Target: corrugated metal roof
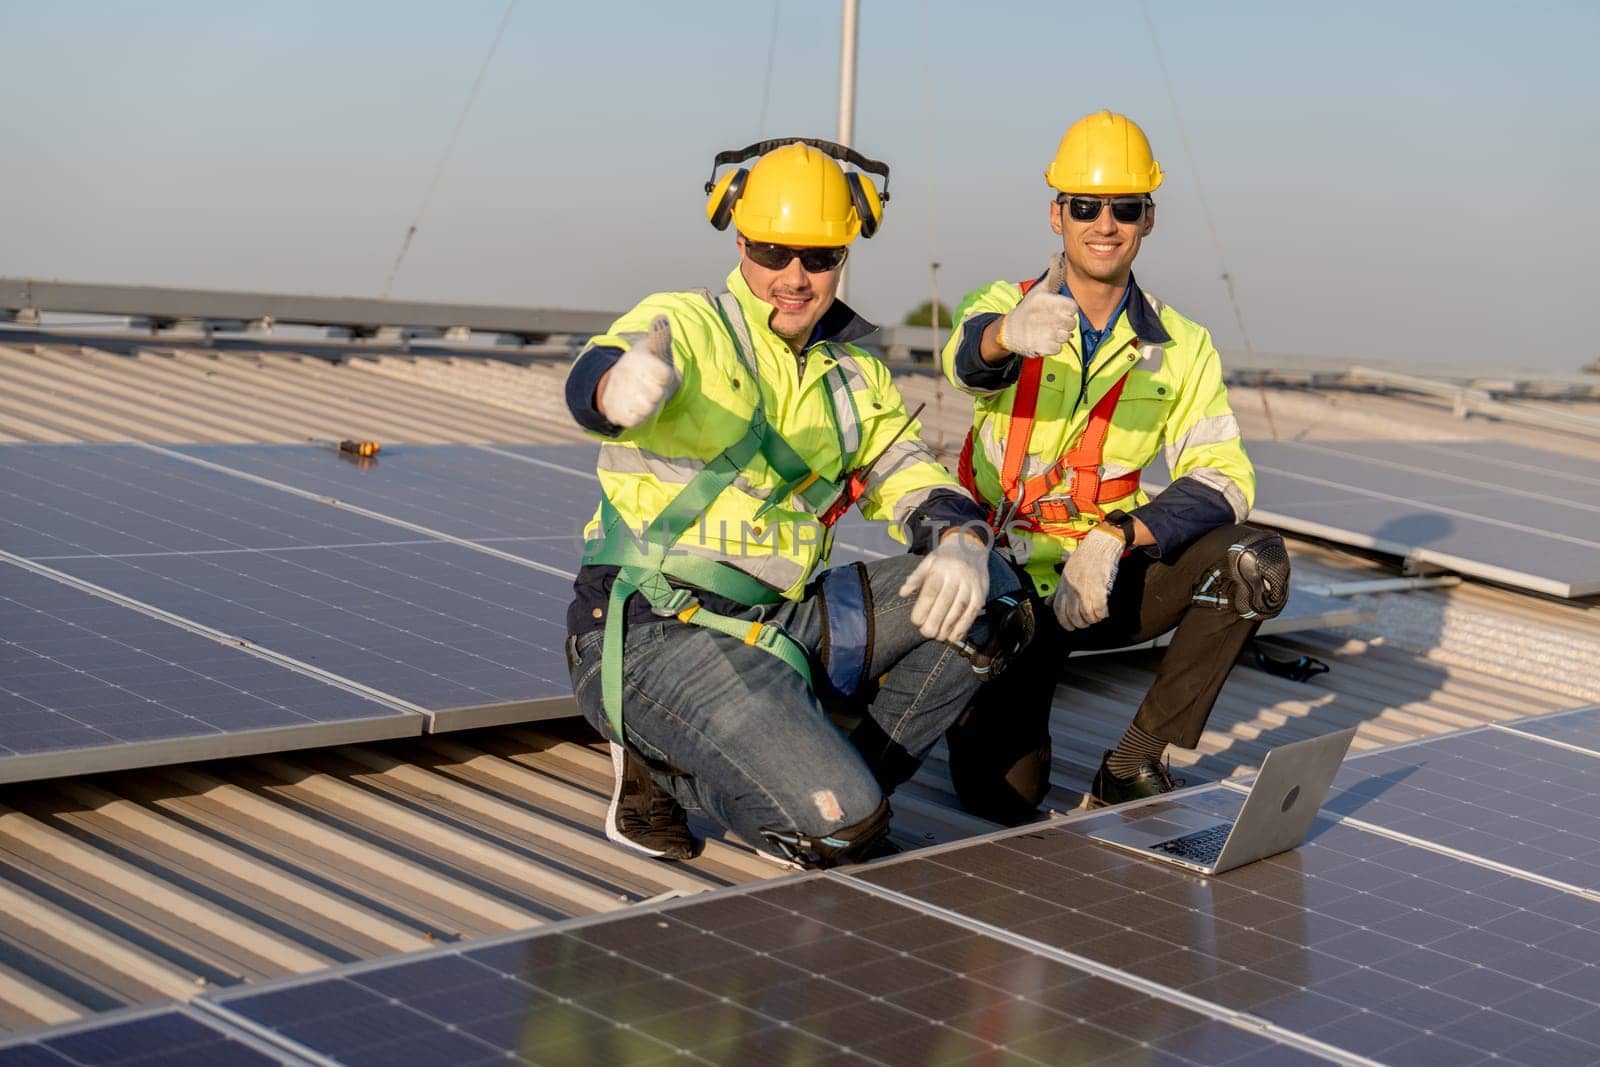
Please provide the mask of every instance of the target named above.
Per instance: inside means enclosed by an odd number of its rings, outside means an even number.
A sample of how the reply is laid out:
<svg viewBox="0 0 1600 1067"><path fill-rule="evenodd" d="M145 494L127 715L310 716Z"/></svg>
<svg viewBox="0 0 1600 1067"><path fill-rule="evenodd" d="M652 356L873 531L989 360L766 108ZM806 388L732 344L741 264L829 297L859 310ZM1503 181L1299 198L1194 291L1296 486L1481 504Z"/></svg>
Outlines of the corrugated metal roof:
<svg viewBox="0 0 1600 1067"><path fill-rule="evenodd" d="M583 723L559 722L4 787L0 792L0 1027L21 1028L158 997L183 997L201 989L620 907L650 897L766 878L779 870L735 842L714 840L699 860L678 866L639 859L608 844L599 828L610 790L610 759ZM562 400L565 360L531 359L526 366L476 355L426 356L365 350L338 363L276 347L241 353L150 339L101 345L7 344L0 334L0 441L286 442L337 435L414 442L579 442ZM1243 666L1232 675L1197 752L1172 755L1195 778L1253 768L1271 745L1346 725L1358 725L1357 749L1600 701L1600 598L1568 603L1469 582L1453 587L1358 597L1378 613L1372 625L1272 638L1269 646L1326 659L1334 671L1302 685ZM1600 458L1600 447L1573 436L1455 418L1435 401L1272 388L1264 393L1278 435L1300 439L1499 439ZM1139 652L1074 661L1056 697L1053 806L1075 807L1105 747L1114 743L1152 678L1159 653ZM955 808L940 751L896 797L896 840L908 847L987 829ZM909 402L927 401L928 436L954 454L967 427L966 400L922 371L899 374ZM1393 562L1297 540L1291 544L1300 582L1393 575ZM1270 435L1260 389L1233 390L1248 437Z"/></svg>

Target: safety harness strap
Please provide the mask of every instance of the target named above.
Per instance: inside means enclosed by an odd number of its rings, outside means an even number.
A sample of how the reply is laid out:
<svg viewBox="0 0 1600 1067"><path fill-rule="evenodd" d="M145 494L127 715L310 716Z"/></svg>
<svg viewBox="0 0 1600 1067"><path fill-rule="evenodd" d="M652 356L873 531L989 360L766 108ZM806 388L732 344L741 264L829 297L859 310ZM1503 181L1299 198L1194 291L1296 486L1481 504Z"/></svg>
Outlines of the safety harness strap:
<svg viewBox="0 0 1600 1067"><path fill-rule="evenodd" d="M824 479L811 466L762 416L758 366L755 362L753 341L736 295L726 291L714 298L707 295L734 344L737 356L751 377L751 383L755 393L756 415L761 421L761 431L757 443L759 452L784 484L774 490L756 514L757 519L795 494L815 512L824 511L840 494L841 482ZM836 390L830 390L830 399L837 404Z"/></svg>
<svg viewBox="0 0 1600 1067"><path fill-rule="evenodd" d="M634 539L606 494L601 495L599 541L588 548L582 563L618 566L609 598L601 669L602 701L608 723L617 741L624 742L623 683L626 601L635 591L643 595L656 614L719 631L776 656L812 684L807 652L780 628L705 610L690 590L674 586L669 577L744 605L773 604L782 599L781 594L728 564L670 550L760 453L786 484L775 492L761 512L796 492L820 511L839 494L839 487L818 477L765 418L751 338L736 297L727 292L715 298L706 293L733 342L737 357L751 376L755 407L745 434L702 468ZM815 485L816 504L805 493Z"/></svg>
<svg viewBox="0 0 1600 1067"><path fill-rule="evenodd" d="M1026 527L1070 539L1082 539L1088 531L1068 524L1081 513L1104 514L1099 504L1127 497L1140 489L1140 474L1136 471L1115 479L1102 480L1100 472L1104 446L1115 410L1127 382L1126 370L1091 410L1085 429L1071 449L1046 471L1024 482L1022 478L1036 416L1044 360L1024 358L1013 398L1005 450L999 479L1006 508L989 509L991 523L1004 511ZM973 463L975 433L970 428L958 462L958 479L980 503ZM1042 500L1066 479L1071 471L1066 500ZM1021 282L1019 287L1025 295L1038 279Z"/></svg>

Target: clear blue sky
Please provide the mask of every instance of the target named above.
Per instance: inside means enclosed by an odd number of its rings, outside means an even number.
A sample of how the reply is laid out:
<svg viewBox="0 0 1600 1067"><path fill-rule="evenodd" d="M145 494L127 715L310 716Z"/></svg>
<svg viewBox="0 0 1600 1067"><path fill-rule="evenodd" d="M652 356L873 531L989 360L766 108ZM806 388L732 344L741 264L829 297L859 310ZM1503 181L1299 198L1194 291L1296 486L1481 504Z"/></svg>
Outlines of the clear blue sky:
<svg viewBox="0 0 1600 1067"><path fill-rule="evenodd" d="M895 168L884 230L853 257L851 303L879 322L897 321L928 293L932 259L946 300L990 279L1033 275L1053 248L1041 171L1068 123L1101 106L1126 112L1143 123L1167 172L1156 228L1136 268L1144 287L1212 328L1224 350L1241 346L1199 196L1204 191L1258 351L1574 368L1600 352L1585 322L1600 287L1600 92L1593 80L1600 6L1587 0L1479 3L1147 1L1193 153L1190 159L1138 4L862 0L856 145ZM136 3L0 0L1 275L351 295L378 294L504 11L504 0L417 2L171 0ZM831 0L712 4L519 2L396 285L395 297L621 309L651 290L719 284L733 262L732 238L704 224L702 187L714 151L781 134L835 135L840 7ZM778 45L768 76L774 10Z"/></svg>

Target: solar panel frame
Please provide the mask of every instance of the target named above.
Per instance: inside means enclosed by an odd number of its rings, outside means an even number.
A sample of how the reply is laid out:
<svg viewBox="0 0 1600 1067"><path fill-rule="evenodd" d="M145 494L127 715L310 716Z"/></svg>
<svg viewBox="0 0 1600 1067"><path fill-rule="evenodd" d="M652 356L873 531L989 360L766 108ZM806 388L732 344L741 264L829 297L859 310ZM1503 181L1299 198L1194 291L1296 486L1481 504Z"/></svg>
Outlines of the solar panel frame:
<svg viewBox="0 0 1600 1067"><path fill-rule="evenodd" d="M0 561L0 783L292 749L421 735L425 717L338 686L240 646L220 642L22 567Z"/></svg>
<svg viewBox="0 0 1600 1067"><path fill-rule="evenodd" d="M550 466L528 463L525 457L461 445L395 445L363 464L342 461L326 449L303 445L177 445L171 450L243 473L339 500L405 522L418 524L464 539L491 545L509 538L567 541L562 563L573 571L583 543L583 528L599 500L592 462L587 473L575 469L568 478L552 477Z"/></svg>
<svg viewBox="0 0 1600 1067"><path fill-rule="evenodd" d="M1567 747L1600 757L1600 704L1573 709L1533 718L1491 724L1495 729Z"/></svg>
<svg viewBox="0 0 1600 1067"><path fill-rule="evenodd" d="M1482 727L1364 753L1349 760L1335 780L1325 808L1357 824L1455 854L1469 856L1577 891L1600 893L1600 862L1586 857L1600 854L1600 758L1568 745L1511 730Z"/></svg>
<svg viewBox="0 0 1600 1067"><path fill-rule="evenodd" d="M426 710L433 731L461 729L570 714L574 705L564 660L565 608L571 592L564 580L448 541L233 554L74 558L54 562L62 573L351 680Z"/></svg>
<svg viewBox="0 0 1600 1067"><path fill-rule="evenodd" d="M1366 442L1357 443L1255 442L1249 446L1259 479L1254 519L1290 531L1378 551L1530 590L1572 599L1600 592L1600 542L1589 535L1600 512L1600 499L1592 499L1587 482L1576 482L1560 496L1539 495L1525 501L1527 473L1510 468L1502 480L1473 483L1459 475L1431 471L1422 466L1376 459L1385 453L1404 455L1412 442ZM1561 466L1562 458L1521 448L1517 463ZM1489 458L1492 452L1480 453L1484 472L1501 473Z"/></svg>
<svg viewBox="0 0 1600 1067"><path fill-rule="evenodd" d="M205 1013L187 1006L159 1005L123 1010L0 1039L0 1067L270 1067L277 1064L298 1067L314 1062L276 1044L221 1022Z"/></svg>
<svg viewBox="0 0 1600 1067"><path fill-rule="evenodd" d="M353 965L316 975L207 994L200 1002L223 1017L275 1030L291 1041L343 1062L379 1062L412 1041L450 1040L453 1063L487 1063L513 1047L538 1062L682 1062L678 1049L703 1062L780 1062L802 1055L806 1062L918 1064L1010 1051L1010 1062L1111 1061L1133 1054L1147 1064L1298 1062L1295 1049L1232 1021L1175 1004L824 875L811 875L632 909L623 917L600 915L394 961ZM464 1056L464 1037L490 1046ZM1117 1032L1135 1024L1143 1028L1137 1037ZM376 1047L363 1034L385 1035Z"/></svg>
<svg viewBox="0 0 1600 1067"><path fill-rule="evenodd" d="M0 445L0 549L38 562L89 556L229 552L389 542L414 539L393 526L199 467L140 445Z"/></svg>
<svg viewBox="0 0 1600 1067"><path fill-rule="evenodd" d="M1108 821L1136 819L1178 805L1224 816L1234 814L1244 798L1234 789L1212 786L1161 799L930 849L840 874L876 884L900 898L920 900L1054 945L1101 965L1147 978L1356 1054L1390 1062L1477 1063L1495 1053L1515 1063L1593 1062L1600 1051L1600 968L1590 962L1600 920L1600 904L1583 895L1323 816L1302 848L1209 879L1093 842L1086 833Z"/></svg>

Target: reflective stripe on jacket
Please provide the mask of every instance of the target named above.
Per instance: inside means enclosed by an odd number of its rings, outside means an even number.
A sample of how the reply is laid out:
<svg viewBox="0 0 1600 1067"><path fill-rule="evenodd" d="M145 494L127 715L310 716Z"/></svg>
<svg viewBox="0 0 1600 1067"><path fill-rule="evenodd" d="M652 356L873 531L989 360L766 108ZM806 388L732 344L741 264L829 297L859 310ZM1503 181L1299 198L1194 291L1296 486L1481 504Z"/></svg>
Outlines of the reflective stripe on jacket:
<svg viewBox="0 0 1600 1067"><path fill-rule="evenodd" d="M1060 353L1044 358L1037 409L1021 477L1031 478L1050 468L1081 436L1093 407L1125 373L1127 383L1114 411L1102 454L1101 477L1107 481L1145 468L1163 454L1174 479L1191 478L1222 495L1241 522L1255 501L1255 477L1227 398L1218 355L1208 331L1134 286L1129 301L1142 300L1167 336L1163 341L1137 338L1128 313L1120 314L1096 353L1085 380L1080 326ZM974 396L973 475L982 503L990 508L1002 501L1000 478L1016 392L1015 384L993 391L974 389L959 379L954 364L964 322L973 315L1009 313L1022 299L1019 285L1001 280L968 294L956 311L956 327L942 353L944 374L958 387ZM1048 595L1058 582L1057 566L1078 542L1032 530L1010 534L1013 555L1025 566L1041 595ZM1150 499L1142 489L1119 500L1102 502L1103 509L1130 511ZM1086 530L1091 524L1086 515L1075 522Z"/></svg>
<svg viewBox="0 0 1600 1067"><path fill-rule="evenodd" d="M760 378L754 383L715 307L703 292L654 293L622 317L589 345L626 349L644 337L654 316L666 314L671 324L674 362L682 380L678 390L653 418L612 438L594 434L602 443L597 469L603 490L630 530L640 535L699 470L746 434L755 406L753 389L759 388L766 419L821 479L832 482L883 454L871 473L859 506L866 519L895 522L890 532L904 542L901 526L937 490L966 494L918 436L917 426L890 444L908 419L904 404L884 365L855 345L822 341L806 347L803 379L795 352L767 326L774 307L755 296L736 267L726 281L743 314ZM785 481L758 455L676 544L674 549L726 562L791 598L797 598L814 572L825 563L830 537L815 517L821 508L784 489ZM598 530L598 510L585 532L591 539Z"/></svg>

